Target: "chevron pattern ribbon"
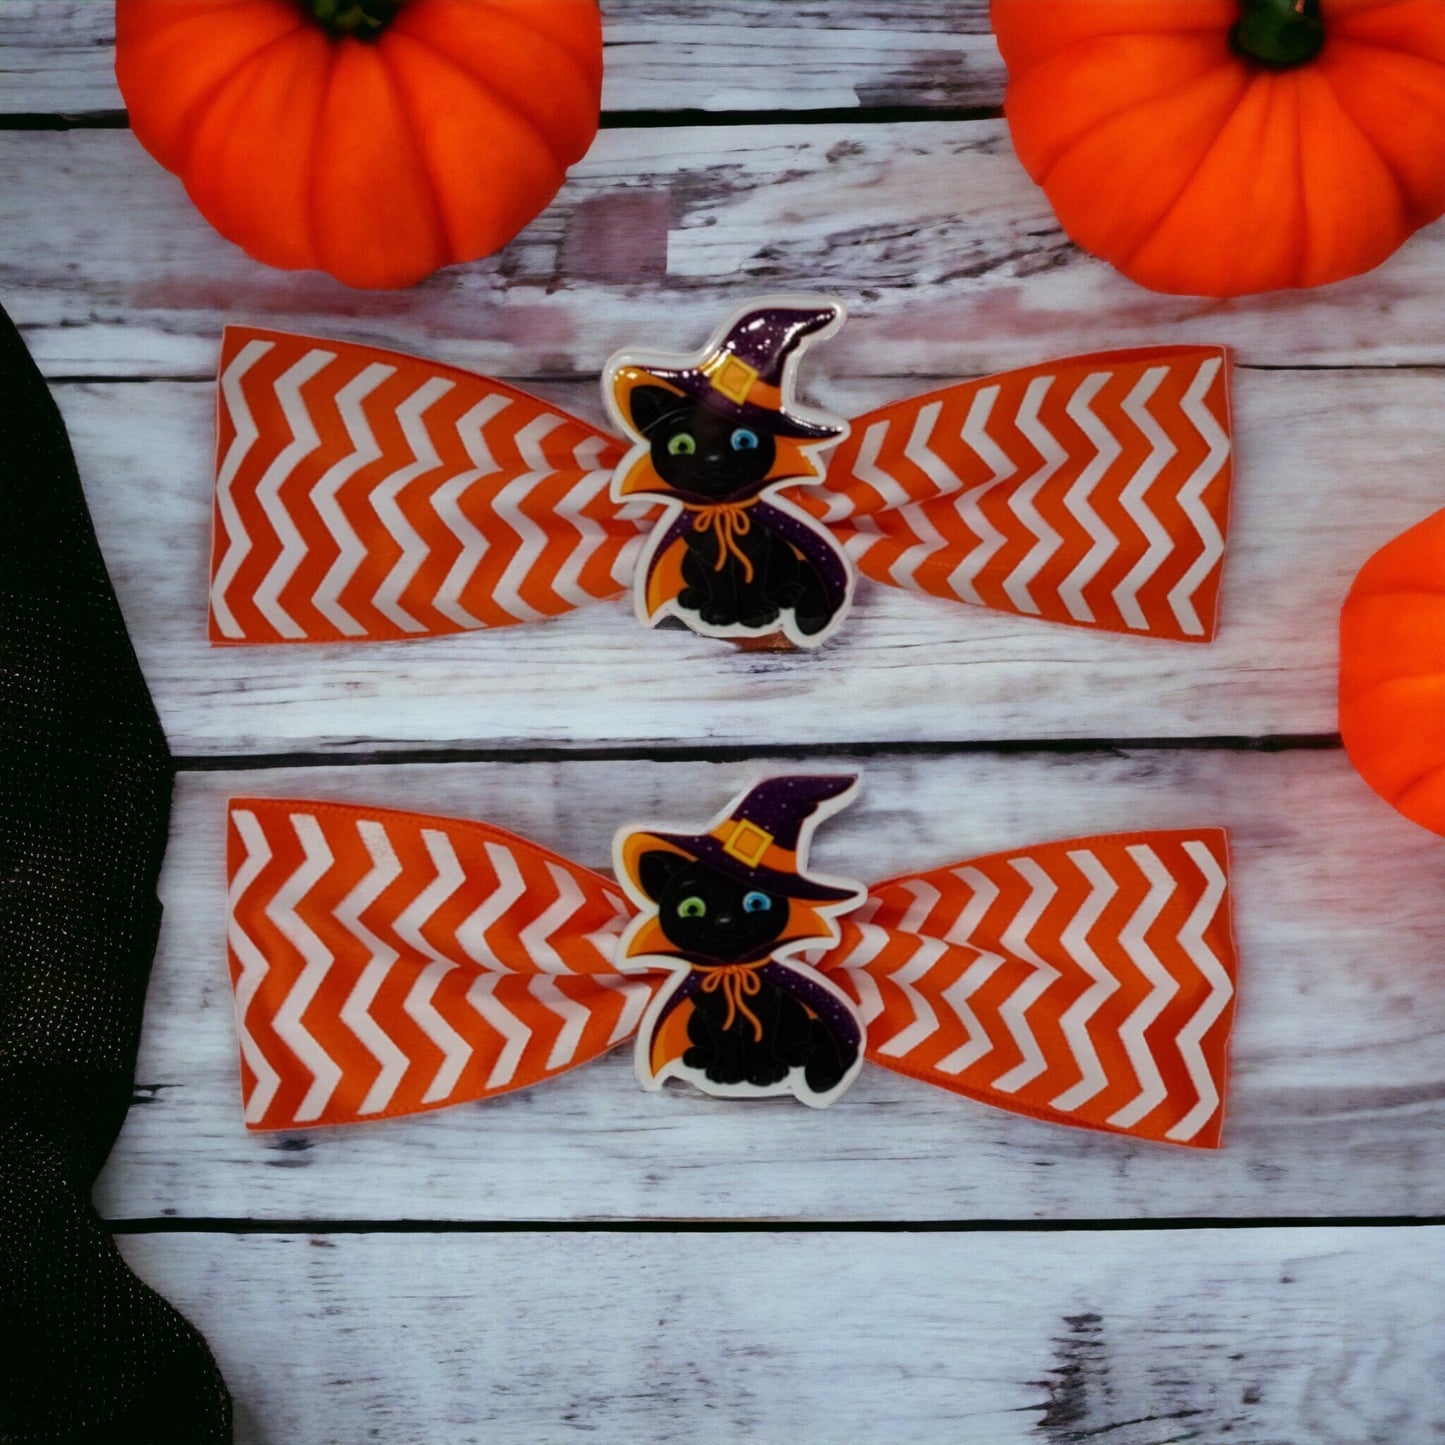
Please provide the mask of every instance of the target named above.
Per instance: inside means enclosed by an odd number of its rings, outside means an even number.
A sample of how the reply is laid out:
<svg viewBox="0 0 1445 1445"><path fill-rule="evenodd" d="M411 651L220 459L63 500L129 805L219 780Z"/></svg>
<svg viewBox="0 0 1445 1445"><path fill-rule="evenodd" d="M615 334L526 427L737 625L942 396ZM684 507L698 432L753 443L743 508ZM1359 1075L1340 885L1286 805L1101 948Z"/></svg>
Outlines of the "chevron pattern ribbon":
<svg viewBox="0 0 1445 1445"><path fill-rule="evenodd" d="M1225 354L1217 347L1109 352L1022 370L898 403L860 418L830 463L828 491L800 494L798 503L835 528L861 572L876 581L1004 611L1108 630L1200 641L1213 637L1224 543L1231 458Z"/></svg>
<svg viewBox="0 0 1445 1445"><path fill-rule="evenodd" d="M657 507L613 498L610 484L627 450L621 441L537 398L474 373L374 348L246 327L225 331L219 374L217 459L209 631L216 645L402 639L536 621L626 592ZM800 484L785 496L831 529L859 571L872 580L938 597L1077 626L1204 643L1214 636L1232 470L1227 354L1216 347L1167 347L1076 357L898 402L858 418L830 460L823 487Z"/></svg>
<svg viewBox="0 0 1445 1445"><path fill-rule="evenodd" d="M246 798L231 802L228 829L229 955L239 1033L245 1121L253 1129L289 1129L407 1114L530 1087L594 1058L631 1037L667 976L627 961L620 944L635 911L613 881L491 825L334 803ZM858 1005L870 1062L1007 1110L1068 1124L1204 1148L1219 1145L1236 970L1223 831L1204 829L1099 836L1016 849L878 883L841 923L839 942L807 956L809 964Z"/></svg>

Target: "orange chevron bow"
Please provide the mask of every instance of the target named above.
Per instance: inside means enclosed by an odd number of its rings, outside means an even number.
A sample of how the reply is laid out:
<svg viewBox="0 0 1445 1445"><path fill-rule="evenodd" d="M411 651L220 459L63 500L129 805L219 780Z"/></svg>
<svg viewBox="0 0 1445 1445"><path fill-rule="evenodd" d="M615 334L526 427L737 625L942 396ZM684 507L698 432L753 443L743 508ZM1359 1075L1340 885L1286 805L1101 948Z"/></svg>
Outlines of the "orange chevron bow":
<svg viewBox="0 0 1445 1445"><path fill-rule="evenodd" d="M532 1086L595 1058L637 1032L634 1062L646 1087L679 1076L716 1095L791 1093L811 1104L829 1103L849 1085L864 1060L1001 1108L1063 1123L1200 1147L1218 1147L1236 967L1227 889L1227 840L1220 829L1155 831L1067 840L977 858L863 887L806 871L810 827L851 795L852 779L768 779L735 800L704 832L624 828L614 849L622 885L490 825L382 809L268 799L234 799L228 829L229 951L239 1030L245 1119L251 1129L294 1128L408 1114Z"/></svg>
<svg viewBox="0 0 1445 1445"><path fill-rule="evenodd" d="M733 315L695 355L619 354L604 371L604 396L626 443L530 395L474 373L364 346L245 327L226 328L220 365L210 640L222 644L400 639L495 627L550 617L632 588L638 615L650 625L671 614L705 636L775 638L809 648L832 634L850 606L855 570L876 582L1053 622L1204 643L1213 636L1232 473L1227 354L1219 347L1162 347L1099 353L1006 373L882 407L849 424L793 400L794 370L807 345L837 329L843 308L822 298L767 298Z"/></svg>

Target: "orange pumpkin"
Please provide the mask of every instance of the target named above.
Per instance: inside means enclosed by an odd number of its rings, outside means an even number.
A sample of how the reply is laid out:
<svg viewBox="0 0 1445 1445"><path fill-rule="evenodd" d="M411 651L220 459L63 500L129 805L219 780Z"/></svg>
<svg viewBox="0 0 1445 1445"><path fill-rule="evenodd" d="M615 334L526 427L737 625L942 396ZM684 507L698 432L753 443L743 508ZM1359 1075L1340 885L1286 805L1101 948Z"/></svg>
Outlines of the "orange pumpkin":
<svg viewBox="0 0 1445 1445"><path fill-rule="evenodd" d="M282 268L317 268L359 288L408 286L435 269L485 255L505 244L554 197L570 165L583 156L597 130L602 64L597 0L117 0L116 72L136 136L158 161L181 178L197 208L217 230L263 263Z"/></svg>
<svg viewBox="0 0 1445 1445"><path fill-rule="evenodd" d="M1406 817L1437 833L1445 834L1445 513L1443 509L1387 544L1366 562L1349 591L1341 616L1340 729L1352 764L1370 786Z"/></svg>
<svg viewBox="0 0 1445 1445"><path fill-rule="evenodd" d="M1445 214L1445 4L1440 0L992 0L993 24L1010 75L1005 111L1018 154L1073 241L1154 290L1219 297L1329 283L1375 267L1420 227Z"/></svg>

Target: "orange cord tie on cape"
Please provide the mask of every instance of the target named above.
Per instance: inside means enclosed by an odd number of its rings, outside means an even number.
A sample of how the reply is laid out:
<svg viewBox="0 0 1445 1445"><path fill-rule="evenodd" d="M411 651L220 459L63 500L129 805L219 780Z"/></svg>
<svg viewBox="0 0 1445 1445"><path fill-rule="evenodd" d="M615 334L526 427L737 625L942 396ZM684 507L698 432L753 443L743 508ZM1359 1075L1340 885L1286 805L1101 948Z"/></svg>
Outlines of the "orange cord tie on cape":
<svg viewBox="0 0 1445 1445"><path fill-rule="evenodd" d="M229 955L239 1033L245 1122L254 1129L287 1129L404 1115L541 1084L632 1039L635 1072L646 1089L675 1078L716 1097L791 1095L811 1106L832 1103L868 1062L1003 1109L1060 1123L1203 1148L1219 1145L1236 977L1225 833L1217 829L1152 830L1074 839L992 853L865 886L810 870L806 857L813 827L853 797L855 778L803 775L763 779L702 828L627 826L615 837L613 880L491 825L401 811L284 799L233 799L228 820Z"/></svg>
<svg viewBox="0 0 1445 1445"><path fill-rule="evenodd" d="M396 640L535 622L632 591L635 612L649 627L674 616L698 634L727 639L768 638L811 649L835 634L848 613L859 574L874 583L1049 622L1179 641L1208 642L1214 635L1233 470L1228 355L1221 347L1177 345L1099 352L969 381L879 408L849 422L794 398L795 371L807 348L839 329L844 307L825 297L769 297L740 309L695 353L619 352L601 376L611 433L497 380L399 353L250 327L227 327L221 348L209 635L214 645Z"/></svg>
<svg viewBox="0 0 1445 1445"><path fill-rule="evenodd" d="M752 525L744 504L719 503L690 509L693 531L700 533L713 532L718 547L714 571L724 570L729 554L737 558L743 570L745 580L751 582L755 575L752 561L738 543L737 538L750 533Z"/></svg>
<svg viewBox="0 0 1445 1445"><path fill-rule="evenodd" d="M722 1026L724 1030L731 1029L736 1018L740 1013L752 1026L754 1041L761 1042L763 1038L763 1023L745 1001L745 996L756 996L762 991L762 984L756 973L759 964L735 963L697 969L702 993L715 993L721 986L727 1006L727 1012Z"/></svg>

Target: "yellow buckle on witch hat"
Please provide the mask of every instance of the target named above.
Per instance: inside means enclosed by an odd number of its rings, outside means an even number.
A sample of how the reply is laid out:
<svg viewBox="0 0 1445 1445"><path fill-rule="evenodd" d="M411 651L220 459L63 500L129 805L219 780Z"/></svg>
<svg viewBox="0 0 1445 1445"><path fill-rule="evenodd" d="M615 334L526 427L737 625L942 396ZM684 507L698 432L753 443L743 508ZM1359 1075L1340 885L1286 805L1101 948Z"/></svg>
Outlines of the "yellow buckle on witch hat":
<svg viewBox="0 0 1445 1445"><path fill-rule="evenodd" d="M737 820L729 837L722 844L724 852L751 868L756 868L774 842L774 835L754 823L744 820Z"/></svg>
<svg viewBox="0 0 1445 1445"><path fill-rule="evenodd" d="M727 353L716 368L708 368L710 382L713 388L735 404L743 405L759 377L758 370L734 354Z"/></svg>

